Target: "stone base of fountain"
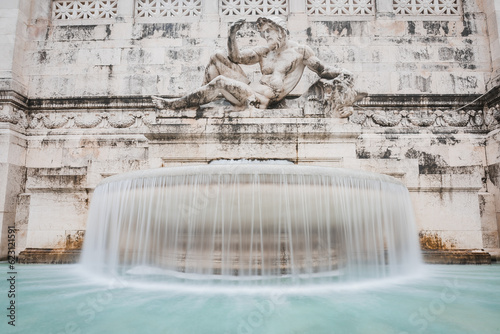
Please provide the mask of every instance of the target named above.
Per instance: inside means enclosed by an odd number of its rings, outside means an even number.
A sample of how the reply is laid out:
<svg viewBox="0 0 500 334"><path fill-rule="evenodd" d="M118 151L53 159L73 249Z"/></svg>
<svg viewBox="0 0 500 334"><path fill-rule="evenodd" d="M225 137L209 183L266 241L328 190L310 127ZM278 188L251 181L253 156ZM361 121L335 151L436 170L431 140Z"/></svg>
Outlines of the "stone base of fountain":
<svg viewBox="0 0 500 334"><path fill-rule="evenodd" d="M424 263L431 264L467 264L474 265L495 263L500 261L500 255L488 251L454 250L424 250L422 253ZM29 264L39 263L56 264L69 264L78 263L80 258L81 252L79 249L71 250L40 249L28 248L20 253L18 259L18 263ZM182 265L178 265L179 271L184 271Z"/></svg>
<svg viewBox="0 0 500 334"><path fill-rule="evenodd" d="M25 264L35 263L52 264L68 264L77 263L80 258L81 250L79 249L67 250L69 249L46 249L28 248L19 254L17 262Z"/></svg>
<svg viewBox="0 0 500 334"><path fill-rule="evenodd" d="M421 252L425 263L434 264L472 264L476 265L483 264L492 264L492 256L487 252L483 250L425 250Z"/></svg>

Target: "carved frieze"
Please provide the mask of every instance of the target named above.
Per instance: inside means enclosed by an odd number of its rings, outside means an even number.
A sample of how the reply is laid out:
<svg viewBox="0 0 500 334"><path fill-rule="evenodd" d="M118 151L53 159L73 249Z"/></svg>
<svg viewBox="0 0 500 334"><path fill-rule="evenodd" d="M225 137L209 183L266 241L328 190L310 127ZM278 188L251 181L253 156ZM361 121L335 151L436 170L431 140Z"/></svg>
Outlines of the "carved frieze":
<svg viewBox="0 0 500 334"><path fill-rule="evenodd" d="M46 113L37 113L32 116L28 126L31 129L92 129L96 128L107 129L138 128L155 122L155 117L147 112L110 113L103 112L99 113L69 113L65 114L44 112Z"/></svg>
<svg viewBox="0 0 500 334"><path fill-rule="evenodd" d="M354 91L351 95L349 85L333 85L320 78L301 98L288 99L282 104L266 111L251 107L230 113L234 109L230 104L212 103L186 113L181 110L170 111L167 116L164 112L154 111L152 103L146 103L144 98L130 99L129 101L117 99L107 103L100 98L93 102L92 99L83 101L79 99L72 103L68 101L58 104L56 100L36 101L36 108L27 106L20 108L17 100L0 103L0 123L8 123L29 131L39 129L51 130L64 129L143 129L147 132L150 126L157 124L157 117L178 118L210 118L243 117L258 118L262 117L307 118L346 118L348 123L359 125L364 128L454 128L484 130L491 130L500 127L500 105L485 106L482 110L479 105L462 109L447 109L445 105L438 100L425 102L432 103L434 107L412 103L407 105L403 100L393 104L379 105L375 99L367 99L353 105L352 97L361 95ZM338 101L351 98L346 106ZM338 92L343 90L346 95L341 97Z"/></svg>
<svg viewBox="0 0 500 334"><path fill-rule="evenodd" d="M373 110L366 108L357 109L348 119L352 123L361 125L364 127L419 127L423 128L428 127L488 128L492 128L500 124L500 116L499 105L483 110L424 110Z"/></svg>
<svg viewBox="0 0 500 334"><path fill-rule="evenodd" d="M0 104L0 122L8 123L20 126L22 128L26 128L28 124L26 113L22 110L18 108L14 107L10 104Z"/></svg>
<svg viewBox="0 0 500 334"><path fill-rule="evenodd" d="M92 115L90 114L86 114L84 115L80 114L75 117L74 118L74 125L79 128L94 128L96 127L102 122L103 118L100 114L96 114Z"/></svg>

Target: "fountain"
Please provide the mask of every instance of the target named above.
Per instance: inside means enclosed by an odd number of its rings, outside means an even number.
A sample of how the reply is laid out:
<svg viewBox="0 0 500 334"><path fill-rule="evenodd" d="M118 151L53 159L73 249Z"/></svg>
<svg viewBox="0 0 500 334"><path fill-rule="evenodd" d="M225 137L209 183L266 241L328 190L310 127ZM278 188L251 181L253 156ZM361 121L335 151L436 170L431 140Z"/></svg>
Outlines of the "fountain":
<svg viewBox="0 0 500 334"><path fill-rule="evenodd" d="M233 278L243 279L291 277L295 280L320 276L333 276L345 281L380 278L410 272L420 260L418 242L408 192L400 182L391 177L348 170L274 163L270 164L227 163L192 167L165 168L119 175L104 180L95 190L90 210L82 262L94 270L121 274L144 273L181 273L190 277ZM332 117L345 118L352 114L355 101L363 97L354 87L353 73L345 69L323 63L310 48L289 39L285 19L270 16L257 19L257 30L266 39L267 47L254 47L240 53L237 41L237 33L245 23L244 19L231 23L228 34L228 53L214 53L206 67L204 84L199 88L178 98L151 97L159 114L169 117L173 111L205 105L223 97L237 109L243 107L252 112L283 104L285 98L298 83L306 67L318 75L319 79L295 104L307 114L309 106ZM250 65L259 62L263 76L251 85L240 64Z"/></svg>
<svg viewBox="0 0 500 334"><path fill-rule="evenodd" d="M289 277L304 279L317 276L330 276L342 281L356 281L405 274L415 269L420 260L417 236L408 192L404 185L392 177L359 171L278 163L225 163L200 166L176 167L134 172L109 177L99 184L95 190L90 208L87 233L81 262L96 271L122 274L147 272L182 273L187 276L248 279Z"/></svg>

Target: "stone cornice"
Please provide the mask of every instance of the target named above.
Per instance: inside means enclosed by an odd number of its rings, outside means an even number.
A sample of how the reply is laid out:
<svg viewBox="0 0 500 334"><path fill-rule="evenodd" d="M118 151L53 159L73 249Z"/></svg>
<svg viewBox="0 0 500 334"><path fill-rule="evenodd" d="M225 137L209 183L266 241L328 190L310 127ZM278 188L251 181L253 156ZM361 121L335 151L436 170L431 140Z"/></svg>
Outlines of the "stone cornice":
<svg viewBox="0 0 500 334"><path fill-rule="evenodd" d="M498 104L500 104L500 86L497 86L493 88L482 97L481 100L482 104L487 106L492 107Z"/></svg>
<svg viewBox="0 0 500 334"><path fill-rule="evenodd" d="M275 124L287 124L310 120L324 120L338 118L323 112L321 105L316 106L318 113L308 114L302 109L297 107L294 98L287 99L287 108L265 110L235 108L226 103L215 102L199 108L174 111L155 109L150 96L75 97L38 99L29 99L13 91L0 91L0 122L10 123L28 131L66 130L71 129L86 131L93 128L103 130L136 128L135 132L156 133L162 125L170 126L183 120L221 120L230 128L235 125L269 123L265 118L273 118ZM343 121L362 128L398 129L456 129L468 132L478 131L484 133L500 127L500 108L496 102L500 102L500 87L491 90L483 96L475 95L369 95L354 106L354 113Z"/></svg>
<svg viewBox="0 0 500 334"><path fill-rule="evenodd" d="M0 90L0 104L8 103L18 108L23 109L27 109L28 98L25 96L16 92L17 91L7 90Z"/></svg>
<svg viewBox="0 0 500 334"><path fill-rule="evenodd" d="M491 103L492 100L500 99L500 86L490 92L482 98L471 104L470 103L477 99L481 95L430 95L404 94L400 95L388 94L369 95L357 104L358 106L372 108L376 107L391 108L424 107L433 108L458 108L463 106L469 104L468 108L481 108L486 103ZM29 100L25 97L21 98L28 107L30 111L53 110L84 109L134 109L155 108L149 96L89 96L87 97L43 98L34 98ZM0 97L4 93L0 91ZM293 101L293 97L289 100Z"/></svg>
<svg viewBox="0 0 500 334"><path fill-rule="evenodd" d="M482 109L484 104L481 99L477 100L481 95L429 95L405 94L403 95L385 94L383 95L369 95L357 104L359 107L374 108L407 108L411 107L424 108L435 108L454 109L462 107L466 105L469 109L473 108Z"/></svg>
<svg viewBox="0 0 500 334"><path fill-rule="evenodd" d="M120 109L144 109L153 108L154 106L149 96L99 96L95 97L78 97L56 98L39 98L31 99L27 102L31 112L47 110L70 110L93 109L99 110Z"/></svg>

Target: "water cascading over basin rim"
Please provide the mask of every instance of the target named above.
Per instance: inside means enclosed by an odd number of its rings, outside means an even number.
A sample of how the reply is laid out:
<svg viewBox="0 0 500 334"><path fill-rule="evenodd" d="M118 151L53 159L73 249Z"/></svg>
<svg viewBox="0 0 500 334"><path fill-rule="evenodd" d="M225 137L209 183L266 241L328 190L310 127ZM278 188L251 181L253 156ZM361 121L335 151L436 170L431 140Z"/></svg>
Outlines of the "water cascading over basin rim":
<svg viewBox="0 0 500 334"><path fill-rule="evenodd" d="M145 266L192 274L250 277L272 277L335 272L347 280L384 277L413 270L419 259L418 241L408 191L400 181L389 176L359 171L325 167L293 165L243 164L219 164L212 165L164 168L115 175L102 181L95 189L90 209L82 262L95 270L115 272L126 272L133 268Z"/></svg>

